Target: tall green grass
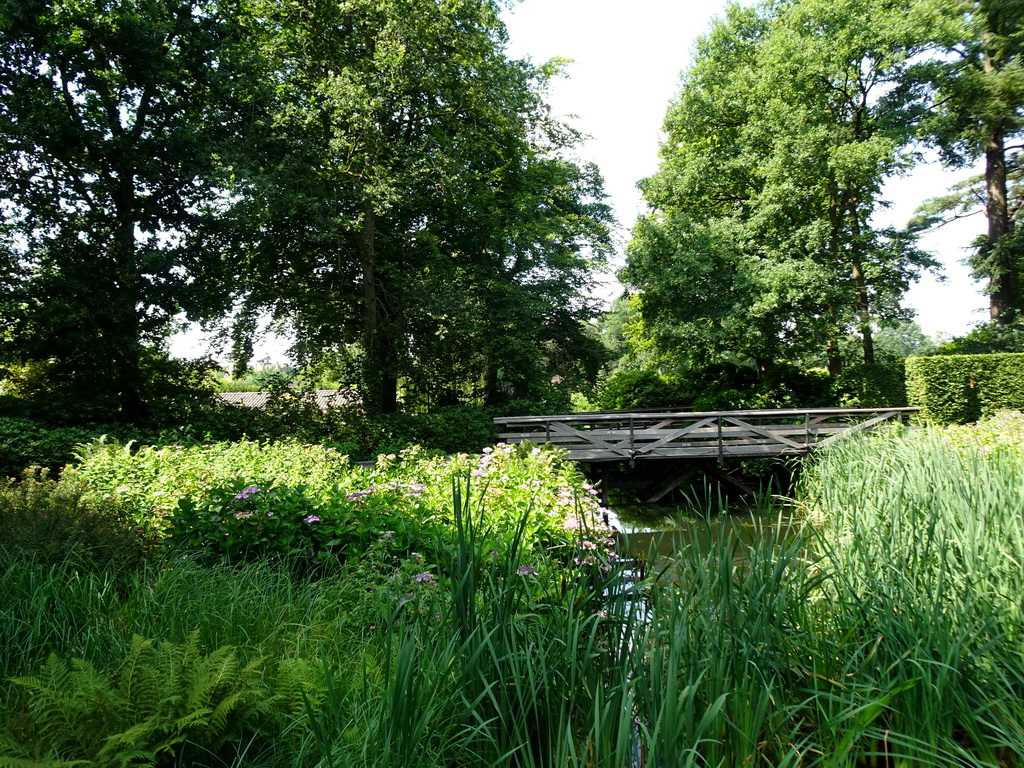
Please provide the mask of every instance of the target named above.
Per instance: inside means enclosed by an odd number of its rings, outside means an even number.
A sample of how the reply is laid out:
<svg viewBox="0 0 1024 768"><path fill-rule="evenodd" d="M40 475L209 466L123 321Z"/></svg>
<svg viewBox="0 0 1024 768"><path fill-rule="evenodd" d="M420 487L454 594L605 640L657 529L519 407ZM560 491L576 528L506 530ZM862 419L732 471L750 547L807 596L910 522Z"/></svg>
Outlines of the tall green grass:
<svg viewBox="0 0 1024 768"><path fill-rule="evenodd" d="M261 738L231 744L204 765L594 768L692 766L1018 766L1024 757L1024 664L1021 617L1024 541L1024 464L1018 452L962 450L933 432L899 432L838 444L808 464L796 500L806 522L790 523L788 508L753 537L716 507L706 529L674 534L673 558L654 556L643 579L631 575L631 563L542 551L529 541L531 509L523 510L504 552L489 551L487 497L456 483L451 492L453 534L446 539L436 574L415 587L371 560L313 582L263 563L226 570L173 561L118 581L66 567L27 563L4 572L0 602L0 671L6 678L36 673L52 653L83 658L114 680L135 636L235 650L240 663L261 663L265 697L278 715L262 722ZM31 732L22 692L8 683L3 689L8 740Z"/></svg>

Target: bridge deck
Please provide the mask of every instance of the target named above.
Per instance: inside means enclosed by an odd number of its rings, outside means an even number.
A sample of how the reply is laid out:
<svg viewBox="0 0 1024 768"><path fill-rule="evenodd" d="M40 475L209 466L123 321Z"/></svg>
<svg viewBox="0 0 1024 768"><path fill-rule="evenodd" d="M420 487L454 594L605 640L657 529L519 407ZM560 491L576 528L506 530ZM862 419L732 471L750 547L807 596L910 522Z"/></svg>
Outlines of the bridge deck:
<svg viewBox="0 0 1024 768"><path fill-rule="evenodd" d="M616 411L561 415L495 418L494 422L506 430L499 437L506 442L551 443L567 449L570 459L585 462L691 458L712 459L769 457L799 455L824 446L847 434L867 429L917 413L917 408L837 408L833 409L776 409L702 412L628 412Z"/></svg>

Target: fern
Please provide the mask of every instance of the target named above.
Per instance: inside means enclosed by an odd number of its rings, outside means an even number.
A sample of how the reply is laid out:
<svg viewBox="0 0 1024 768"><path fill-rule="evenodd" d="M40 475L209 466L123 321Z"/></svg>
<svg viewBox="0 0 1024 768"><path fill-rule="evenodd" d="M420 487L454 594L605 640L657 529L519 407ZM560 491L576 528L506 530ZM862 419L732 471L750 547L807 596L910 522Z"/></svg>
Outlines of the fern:
<svg viewBox="0 0 1024 768"><path fill-rule="evenodd" d="M67 662L52 654L38 676L18 678L13 681L28 693L34 744L11 744L0 759L0 768L10 765L59 765L35 761L28 756L42 752L63 766L124 766L180 760L183 748L194 747L213 753L264 723L274 712L280 697L264 683L262 658L240 666L235 649L228 646L204 654L195 632L185 644L161 643L138 637L133 638L124 662L112 679L99 673L91 664L78 658Z"/></svg>

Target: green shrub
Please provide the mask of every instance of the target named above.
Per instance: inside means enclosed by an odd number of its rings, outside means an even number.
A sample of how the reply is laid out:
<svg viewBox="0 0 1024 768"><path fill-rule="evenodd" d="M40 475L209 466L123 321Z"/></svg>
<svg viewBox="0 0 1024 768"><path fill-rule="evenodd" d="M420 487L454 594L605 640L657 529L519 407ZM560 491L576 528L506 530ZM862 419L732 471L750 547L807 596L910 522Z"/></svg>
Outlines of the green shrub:
<svg viewBox="0 0 1024 768"><path fill-rule="evenodd" d="M908 397L910 404L920 408L923 417L939 424L967 423L1002 410L1024 410L1024 354L1009 354L958 355L909 358L906 363Z"/></svg>
<svg viewBox="0 0 1024 768"><path fill-rule="evenodd" d="M0 477L16 477L28 466L38 466L56 470L71 461L77 444L89 441L101 434L95 430L76 427L48 428L36 421L26 418L0 417Z"/></svg>
<svg viewBox="0 0 1024 768"><path fill-rule="evenodd" d="M91 569L114 568L132 570L140 567L153 548L153 536L138 524L130 507L116 498L91 495L83 483L68 481L57 482L47 477L45 471L28 470L20 481L10 480L0 489L0 565L18 559L29 559L46 564L54 564L69 560Z"/></svg>
<svg viewBox="0 0 1024 768"><path fill-rule="evenodd" d="M614 373L599 385L592 402L596 408L603 410L611 410L664 407L678 407L681 403L678 389L667 379L653 370L626 370Z"/></svg>
<svg viewBox="0 0 1024 768"><path fill-rule="evenodd" d="M892 362L869 364L859 364L846 367L832 383L832 392L837 405L844 407L866 408L885 407L907 407L906 376L904 362L901 360Z"/></svg>
<svg viewBox="0 0 1024 768"><path fill-rule="evenodd" d="M803 408L831 405L827 377L815 371L804 371L791 365L779 364L770 366L759 376L755 368L729 363L717 363L688 371L681 377L679 385L683 399L692 403L694 411L704 411L798 407Z"/></svg>
<svg viewBox="0 0 1024 768"><path fill-rule="evenodd" d="M447 406L422 414L391 414L380 417L376 422L379 432L378 443L375 447L377 452L388 453L413 445L454 454L480 451L483 447L496 441L498 433L491 410L470 406Z"/></svg>
<svg viewBox="0 0 1024 768"><path fill-rule="evenodd" d="M361 554L383 535L400 550L410 551L415 543L431 538L427 529L433 514L422 502L425 485L391 483L348 493L336 486L315 497L304 487L242 482L215 488L197 499L187 497L179 501L170 522L168 545L178 550L226 564L260 560L286 560L295 565L306 568L340 561L353 554Z"/></svg>
<svg viewBox="0 0 1024 768"><path fill-rule="evenodd" d="M159 516L168 512L185 496L202 495L217 487L239 482L249 484L250 478L259 478L261 482L285 485L307 485L321 492L346 474L350 465L348 457L329 447L285 440L276 442L243 441L138 447L105 441L97 441L81 447L78 463L65 469L64 477L80 479L98 491L116 496L137 509Z"/></svg>

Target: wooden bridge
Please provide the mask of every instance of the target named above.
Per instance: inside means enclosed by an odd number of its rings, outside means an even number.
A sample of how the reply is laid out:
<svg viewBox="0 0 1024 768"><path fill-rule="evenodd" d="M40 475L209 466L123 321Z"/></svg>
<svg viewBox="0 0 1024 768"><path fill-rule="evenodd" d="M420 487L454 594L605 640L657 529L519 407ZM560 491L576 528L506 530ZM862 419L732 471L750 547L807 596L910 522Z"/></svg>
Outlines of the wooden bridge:
<svg viewBox="0 0 1024 768"><path fill-rule="evenodd" d="M609 411L560 415L495 418L495 423L504 429L499 439L511 443L528 441L540 444L550 443L566 449L569 459L589 464L628 462L631 467L639 460L674 460L683 467L660 481L644 495L650 503L661 499L694 473L700 471L713 475L746 491L751 489L722 469L730 460L798 456L826 446L845 436L899 420L918 412L918 408L832 408L828 409L775 409L701 412L671 411Z"/></svg>

